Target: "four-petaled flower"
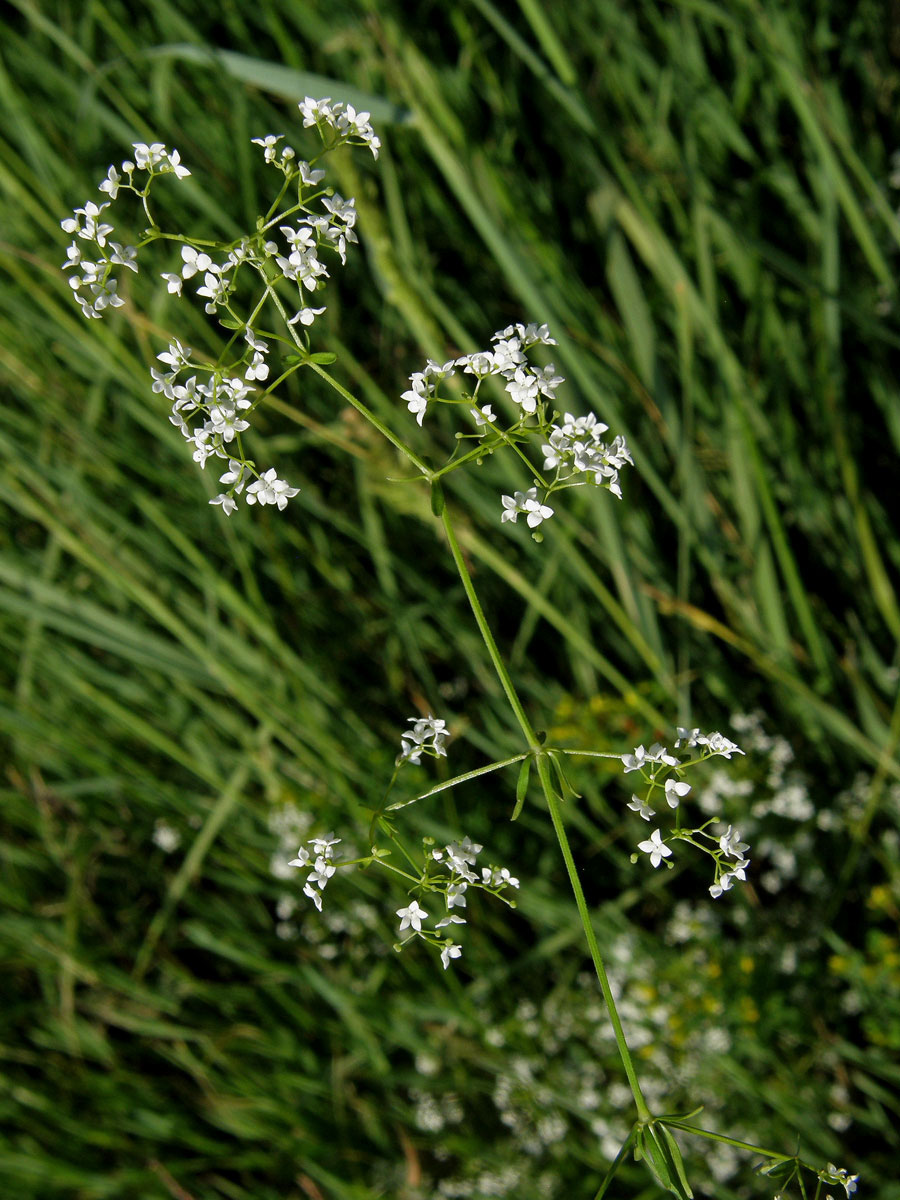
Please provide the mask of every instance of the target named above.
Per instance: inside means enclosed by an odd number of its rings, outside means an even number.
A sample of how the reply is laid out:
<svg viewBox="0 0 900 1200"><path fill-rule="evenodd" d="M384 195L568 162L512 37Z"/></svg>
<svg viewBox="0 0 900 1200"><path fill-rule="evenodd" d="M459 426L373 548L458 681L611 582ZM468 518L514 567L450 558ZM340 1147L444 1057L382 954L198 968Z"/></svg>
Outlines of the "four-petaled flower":
<svg viewBox="0 0 900 1200"><path fill-rule="evenodd" d="M637 813L644 819L648 821L655 815L655 812L645 800L633 794L632 798L627 807Z"/></svg>
<svg viewBox="0 0 900 1200"><path fill-rule="evenodd" d="M516 491L513 496L503 495L502 500L503 510L501 516L501 522L516 522L518 515L525 514L529 528L535 528L554 514L554 510L537 499L537 487L533 487L524 492Z"/></svg>
<svg viewBox="0 0 900 1200"><path fill-rule="evenodd" d="M650 836L650 838L638 844L639 849L649 854L652 866L657 869L663 859L671 856L672 852L670 848L663 842L660 829L656 829Z"/></svg>
<svg viewBox="0 0 900 1200"><path fill-rule="evenodd" d="M445 970L448 968L450 960L460 957L462 953L462 948L454 943L446 942L441 952L441 961Z"/></svg>
<svg viewBox="0 0 900 1200"><path fill-rule="evenodd" d="M691 789L691 785L685 782L672 779L668 779L665 783L665 794L668 805L673 809L678 809L680 798L688 794Z"/></svg>

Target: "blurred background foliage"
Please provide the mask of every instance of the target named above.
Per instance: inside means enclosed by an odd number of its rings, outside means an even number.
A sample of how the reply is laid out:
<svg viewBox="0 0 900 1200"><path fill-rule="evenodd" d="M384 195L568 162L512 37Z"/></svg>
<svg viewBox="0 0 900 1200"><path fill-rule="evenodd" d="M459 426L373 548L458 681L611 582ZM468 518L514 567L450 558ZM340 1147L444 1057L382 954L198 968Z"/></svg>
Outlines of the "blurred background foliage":
<svg viewBox="0 0 900 1200"><path fill-rule="evenodd" d="M385 144L377 164L362 150L330 158L331 182L359 203L361 248L330 283L317 346L338 351L337 377L425 453L445 454L454 433L439 411L418 431L398 397L424 360L476 350L509 321L549 321L570 412L596 411L634 450L623 501L570 491L540 546L499 520L498 490L523 483L502 461L450 479L465 552L534 719L560 741L619 753L690 723L723 730L749 750L735 769L712 774L696 800L735 823L754 848L751 884L714 904L694 863L656 874L628 859L641 830L614 771L580 766L567 819L651 1101L668 1111L704 1103L707 1127L861 1173L860 1196L900 1197L900 842L897 344L899 24L886 4L579 0L563 5L370 1L14 2L0 26L0 347L3 540L0 544L3 770L0 1061L0 1191L15 1197L357 1200L443 1196L591 1197L627 1128L628 1100L545 815L534 803L510 826L514 783L497 775L408 810L408 836L469 834L523 880L518 911L472 902L463 961L445 976L422 948L392 953L399 893L369 873L332 883L322 917L308 910L285 863L302 839L330 828L352 841L390 772L405 717L431 710L451 720L453 773L521 749L422 492L385 480L403 465L332 391L302 372L258 418L256 446L302 491L286 513L210 509L215 478L192 464L147 375L170 331L198 348L216 345L212 324L145 270L120 313L87 327L68 295L60 221L139 140L177 146L193 176L165 189L166 219L200 236L235 236L271 191L253 136L284 131L302 155L316 152L294 106L307 93L364 101ZM698 1196L771 1196L752 1156L686 1144ZM617 1197L659 1194L633 1166L616 1180Z"/></svg>

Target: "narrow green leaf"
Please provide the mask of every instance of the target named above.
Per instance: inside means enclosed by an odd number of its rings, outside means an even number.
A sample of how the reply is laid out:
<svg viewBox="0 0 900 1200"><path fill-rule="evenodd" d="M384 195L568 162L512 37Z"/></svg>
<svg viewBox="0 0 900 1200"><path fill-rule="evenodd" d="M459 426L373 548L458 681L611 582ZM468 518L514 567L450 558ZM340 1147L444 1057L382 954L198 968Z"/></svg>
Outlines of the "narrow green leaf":
<svg viewBox="0 0 900 1200"><path fill-rule="evenodd" d="M516 803L511 818L512 821L516 821L521 812L527 791L530 778L532 759L530 755L522 761L517 781L516 790Z"/></svg>

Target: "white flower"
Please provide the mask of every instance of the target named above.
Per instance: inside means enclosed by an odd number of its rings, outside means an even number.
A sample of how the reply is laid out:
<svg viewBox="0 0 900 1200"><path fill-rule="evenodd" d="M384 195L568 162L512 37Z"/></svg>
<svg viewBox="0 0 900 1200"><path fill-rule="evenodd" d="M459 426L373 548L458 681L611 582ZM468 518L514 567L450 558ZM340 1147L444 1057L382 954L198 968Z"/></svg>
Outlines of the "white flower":
<svg viewBox="0 0 900 1200"><path fill-rule="evenodd" d="M221 505L225 515L231 515L237 508L237 502L230 496L224 493L220 493L208 502L212 505Z"/></svg>
<svg viewBox="0 0 900 1200"><path fill-rule="evenodd" d="M477 426L482 427L486 427L490 424L494 423L497 419L490 404L485 404L479 411L479 408L471 408L470 412Z"/></svg>
<svg viewBox="0 0 900 1200"><path fill-rule="evenodd" d="M441 960L445 971L448 967L451 959L455 959L460 957L462 953L462 948L454 943L446 942L441 952Z"/></svg>
<svg viewBox="0 0 900 1200"><path fill-rule="evenodd" d="M689 793L691 789L691 785L685 782L672 779L668 779L665 783L665 792L666 800L670 808L677 809L681 798Z"/></svg>
<svg viewBox="0 0 900 1200"><path fill-rule="evenodd" d="M468 885L466 881L458 881L449 887L446 894L446 901L448 909L455 907L466 907L467 903L465 895Z"/></svg>
<svg viewBox="0 0 900 1200"><path fill-rule="evenodd" d="M721 733L715 732L708 735L706 739L706 745L711 754L716 755L720 755L729 760L733 753L744 754L744 751L739 748L735 743L726 738Z"/></svg>
<svg viewBox="0 0 900 1200"><path fill-rule="evenodd" d="M647 751L643 745L637 747L632 754L628 754L621 756L625 774L635 770L641 770L647 765L659 762L671 766L679 766L679 760L668 753L665 747L658 743L654 743Z"/></svg>
<svg viewBox="0 0 900 1200"><path fill-rule="evenodd" d="M677 739L675 742L675 749L680 748L683 743L687 748L692 748L701 743L705 744L706 740L705 736L701 734L699 728L688 729L683 727L677 727Z"/></svg>
<svg viewBox="0 0 900 1200"><path fill-rule="evenodd" d="M439 929L447 926L451 924L465 924L466 920L463 918L454 914L450 914L435 924L435 929Z"/></svg>
<svg viewBox="0 0 900 1200"><path fill-rule="evenodd" d="M445 720L433 718L430 713L427 718L412 717L407 720L413 724L413 730L402 733L401 740L401 761L408 761L418 765L423 751L427 750L436 757L446 756L445 744L449 736Z"/></svg>
<svg viewBox="0 0 900 1200"><path fill-rule="evenodd" d="M547 324L538 325L531 323L526 326L518 323L492 335L492 341L509 339L515 336L528 346L539 342L544 344L553 345L557 344L556 340L550 336Z"/></svg>
<svg viewBox="0 0 900 1200"><path fill-rule="evenodd" d="M304 847L300 847L297 852L297 856L287 864L294 867L303 868L309 866L310 856L309 851Z"/></svg>
<svg viewBox="0 0 900 1200"><path fill-rule="evenodd" d="M182 277L173 273L161 273L161 277L167 282L167 289L170 294L181 296L182 292Z"/></svg>
<svg viewBox="0 0 900 1200"><path fill-rule="evenodd" d="M403 393L401 398L407 401L407 407L409 412L415 415L417 423L422 426L424 417L427 410L427 396L414 388Z"/></svg>
<svg viewBox="0 0 900 1200"><path fill-rule="evenodd" d="M478 854L482 851L483 845L473 843L469 837L465 836L461 841L449 844L446 848L446 852L451 859L465 864L474 865Z"/></svg>
<svg viewBox="0 0 900 1200"><path fill-rule="evenodd" d="M828 1163L826 1171L821 1173L820 1177L824 1182L835 1183L839 1183L844 1187L847 1198L857 1190L858 1174L851 1175L844 1169L839 1169L833 1163Z"/></svg>
<svg viewBox="0 0 900 1200"><path fill-rule="evenodd" d="M108 193L111 199L115 199L120 185L121 177L114 166L110 166L108 172L107 178L99 185L99 190Z"/></svg>
<svg viewBox="0 0 900 1200"><path fill-rule="evenodd" d="M315 905L320 912L322 911L322 901L320 892L315 889L308 881L303 888L303 892L308 898L312 899Z"/></svg>
<svg viewBox="0 0 900 1200"><path fill-rule="evenodd" d="M646 801L633 794L631 802L628 803L627 807L636 812L644 819L648 821L656 814Z"/></svg>
<svg viewBox="0 0 900 1200"><path fill-rule="evenodd" d="M400 933L404 932L406 929L411 927L415 932L420 932L422 920L428 916L427 912L421 907L417 901L413 900L408 907L397 910L397 915L401 918Z"/></svg>
<svg viewBox="0 0 900 1200"><path fill-rule="evenodd" d="M316 857L314 866L309 875L307 881L309 885L317 883L320 889L324 889L328 881L335 873L336 867L323 856Z"/></svg>
<svg viewBox="0 0 900 1200"><path fill-rule="evenodd" d="M297 167L302 183L307 186L315 186L324 178L326 172L322 169L312 169L308 162L301 160L297 162ZM290 149L290 157L294 157L294 151ZM285 154L287 157L287 151L291 148L285 148Z"/></svg>
<svg viewBox="0 0 900 1200"><path fill-rule="evenodd" d="M507 868L498 868L482 868L482 877L484 885L490 887L499 888L510 886L518 889L520 885L519 880L511 875Z"/></svg>
<svg viewBox="0 0 900 1200"><path fill-rule="evenodd" d="M218 305L224 303L228 288L228 282L212 269L204 274L204 286L197 288L197 295L208 297L208 302L205 306L205 311L210 315L214 313Z"/></svg>
<svg viewBox="0 0 900 1200"><path fill-rule="evenodd" d="M663 859L671 856L672 852L670 848L663 843L660 829L654 830L649 839L638 844L638 848L650 855L651 863L654 868L658 867Z"/></svg>
<svg viewBox="0 0 900 1200"><path fill-rule="evenodd" d="M719 880L709 887L709 891L712 898L720 898L724 892L731 889L733 882L732 877L730 873L726 873L721 876Z"/></svg>
<svg viewBox="0 0 900 1200"><path fill-rule="evenodd" d="M315 855L330 859L333 857L333 847L341 842L341 839L335 837L333 833L329 833L310 840L309 844L313 846Z"/></svg>
<svg viewBox="0 0 900 1200"><path fill-rule="evenodd" d="M260 505L275 504L280 511L286 507L287 500L298 494L299 489L290 487L285 481L278 478L274 467L266 471L252 484L247 489L247 504L259 503Z"/></svg>
<svg viewBox="0 0 900 1200"><path fill-rule="evenodd" d="M462 356L456 360L456 365L462 368L467 373L473 374L480 379L496 372L497 368L494 355L489 351L484 351Z"/></svg>
<svg viewBox="0 0 900 1200"><path fill-rule="evenodd" d="M740 842L740 831L734 830L730 824L725 833L719 840L719 844L721 851L725 854L738 860L742 859L745 851L749 849L749 844Z"/></svg>
<svg viewBox="0 0 900 1200"><path fill-rule="evenodd" d="M553 515L555 510L537 500L537 487L532 487L526 492L515 492L513 497L505 495L501 497L503 508L501 515L501 523L508 521L515 523L519 514L525 514L528 526L534 528Z"/></svg>
<svg viewBox="0 0 900 1200"><path fill-rule="evenodd" d="M183 260L182 277L185 280L189 279L199 272L206 272L214 269L212 260L209 255L188 245L183 245L181 251L181 255Z"/></svg>
<svg viewBox="0 0 900 1200"><path fill-rule="evenodd" d="M325 307L316 308L306 307L295 313L293 317L288 320L288 324L293 325L299 322L305 326L310 326L318 315L326 311Z"/></svg>
<svg viewBox="0 0 900 1200"><path fill-rule="evenodd" d="M178 339L173 339L169 344L167 350L157 355L158 360L163 362L170 366L173 371L178 371L182 367L188 365L191 349L185 349Z"/></svg>
<svg viewBox="0 0 900 1200"><path fill-rule="evenodd" d="M268 135L261 138L252 138L251 143L260 145L264 150L264 158L266 163L270 163L274 161L277 153L277 142L282 139L285 135Z"/></svg>

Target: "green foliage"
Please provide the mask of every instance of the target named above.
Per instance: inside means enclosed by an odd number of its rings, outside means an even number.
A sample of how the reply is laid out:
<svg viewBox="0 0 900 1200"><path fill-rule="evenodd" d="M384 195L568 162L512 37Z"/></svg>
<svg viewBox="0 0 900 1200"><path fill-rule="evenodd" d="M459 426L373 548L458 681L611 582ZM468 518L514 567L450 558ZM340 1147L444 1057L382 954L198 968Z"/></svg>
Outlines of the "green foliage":
<svg viewBox="0 0 900 1200"><path fill-rule="evenodd" d="M565 818L650 1101L705 1109L695 1125L860 1173L860 1196L897 1200L900 1147L897 989L900 786L900 540L892 523L899 438L895 277L900 234L890 179L899 78L883 4L835 5L577 0L564 6L400 3L85 4L17 2L0 27L0 261L0 499L0 727L8 741L2 785L0 1191L28 1200L133 1196L236 1200L594 1196L630 1129L628 1096L564 879L517 737L431 515L465 507L457 536L533 720L558 744L619 753L694 719L730 731L749 750L743 773L708 790L755 847L750 888L714 902L687 860L668 873L629 863L640 829L620 777L600 760L566 759ZM486 332L522 318L551 324L572 412L591 409L627 435L636 463L623 504L575 491L540 545L499 523L496 489L516 481L494 460L425 494L398 479L401 462L311 371L301 373L255 423L302 490L287 514L247 510L225 521L148 382L169 318L195 347L211 345L209 322L145 271L120 313L86 328L60 271L66 239L58 225L138 139L176 145L194 174L165 198L182 225L231 237L252 214L263 167L249 138L282 130L303 147L295 106L315 76L334 99L364 97L386 146L381 157L335 155L342 194L357 196L363 251L334 282L316 359L395 426L410 371L481 346ZM465 963L444 975L429 956L390 951L402 896L372 870L332 883L325 913L308 909L284 863L308 835L365 824L390 775L404 717L430 708L448 716L455 734L446 775L477 774L396 814L412 837L471 834L522 878L518 911L473 902ZM642 1136L659 1178L679 1194L678 1147L695 1190L721 1198L772 1195L751 1154L658 1127ZM608 1195L655 1196L629 1145ZM407 429L416 451L453 444L439 411L431 430ZM513 759L514 769L478 776L485 759Z"/></svg>

